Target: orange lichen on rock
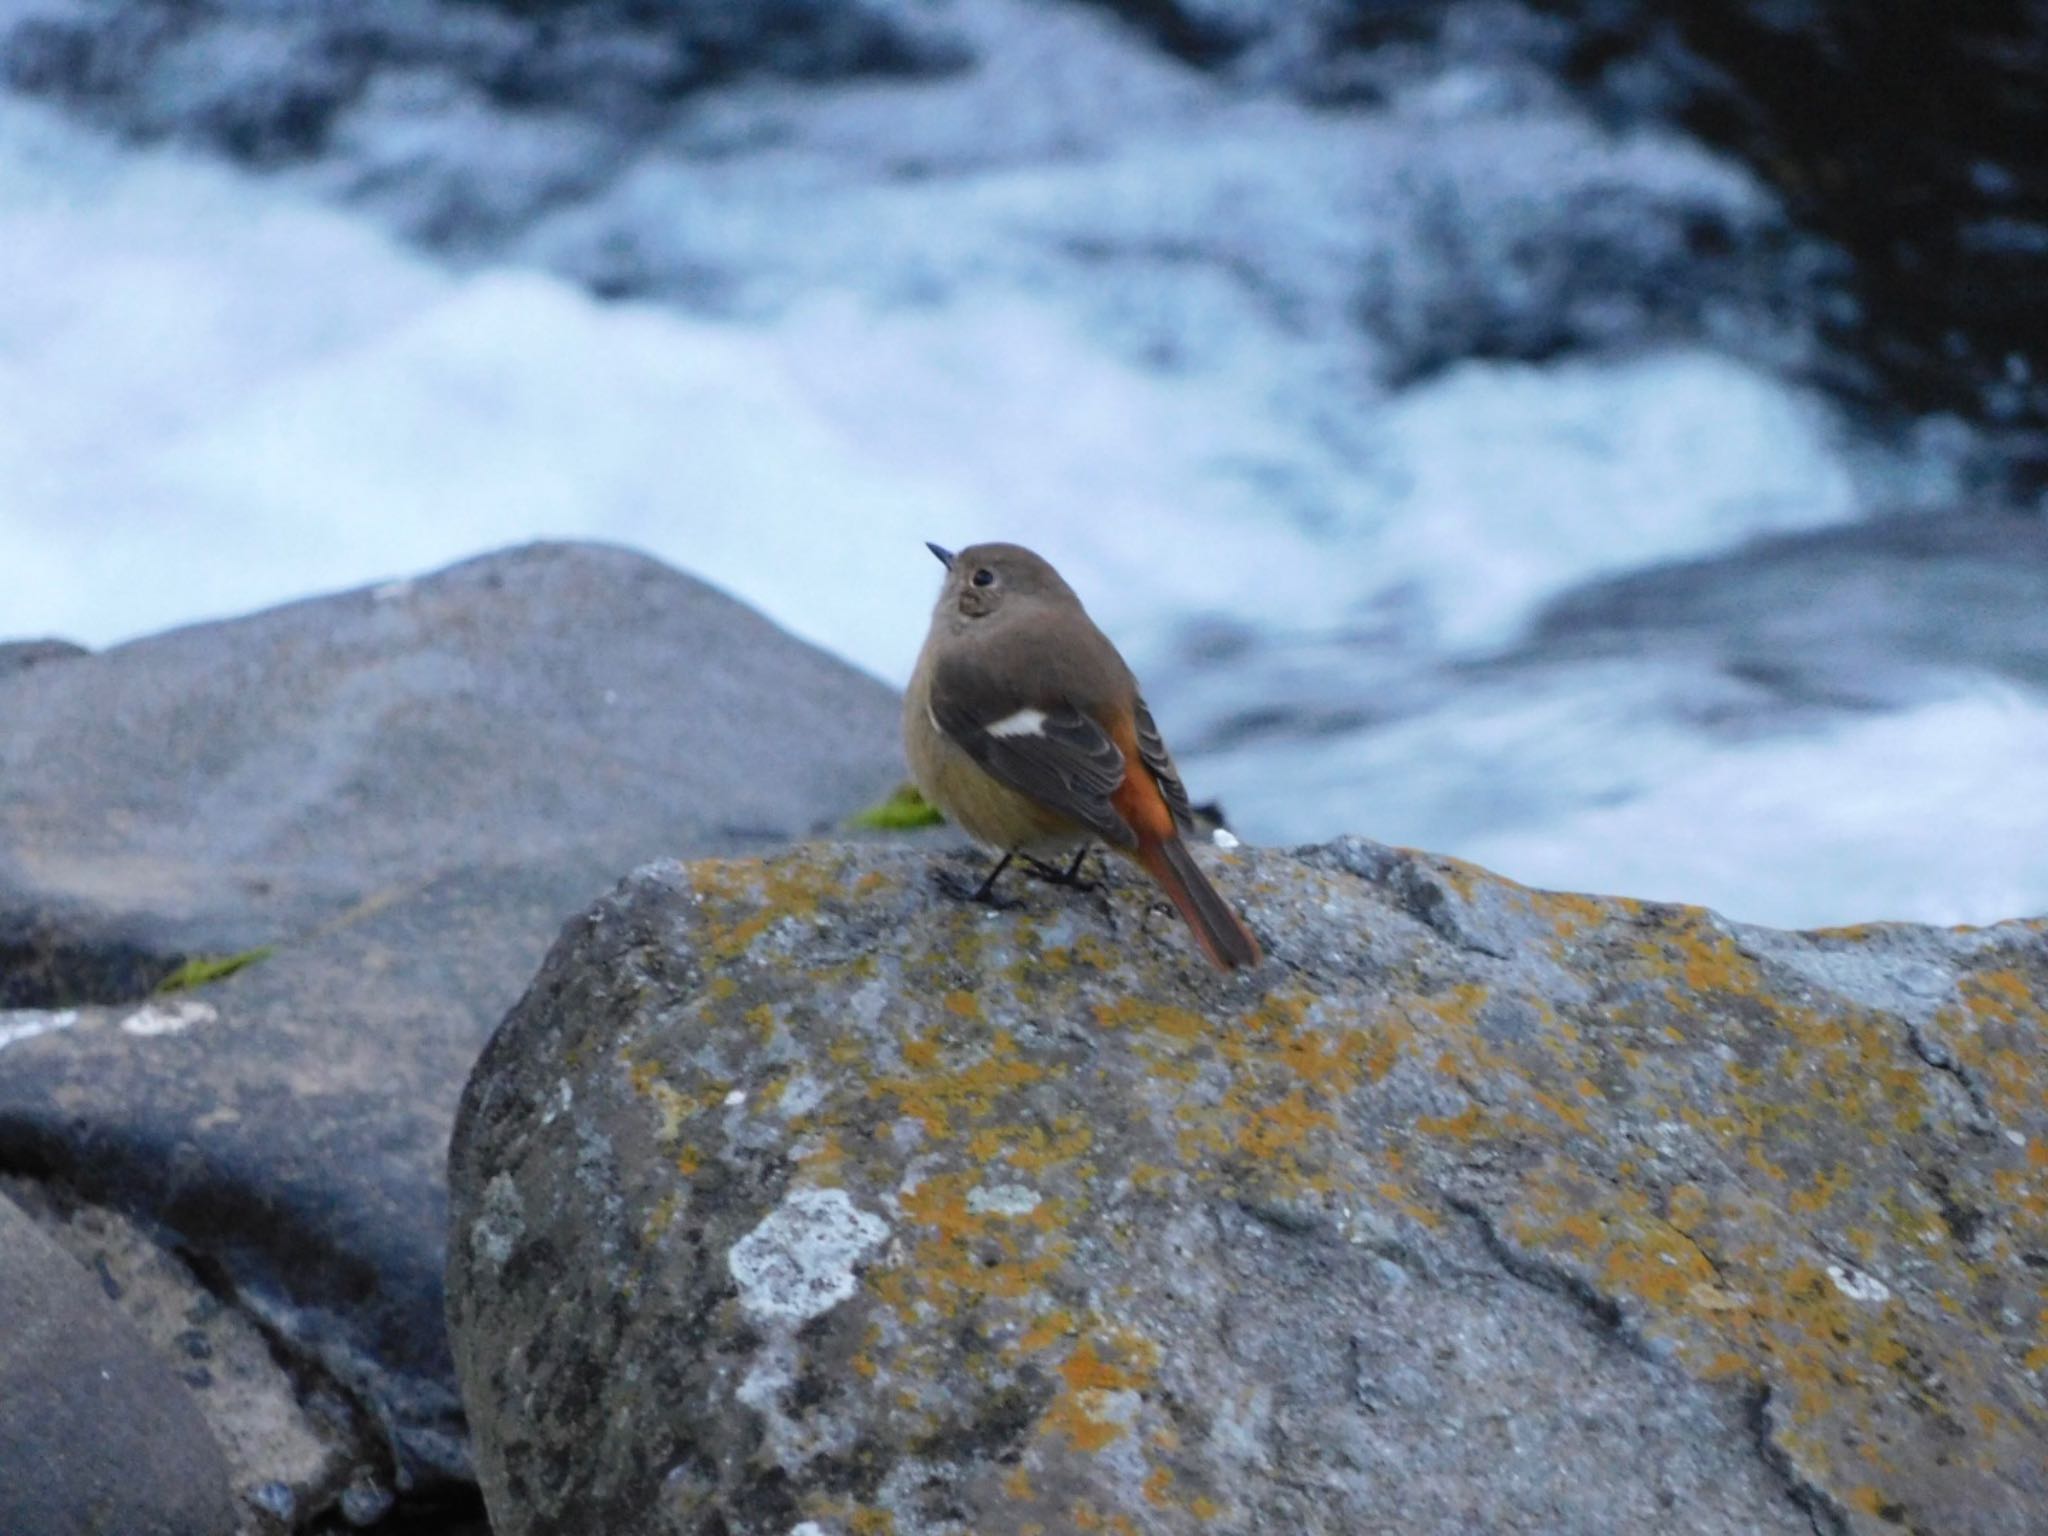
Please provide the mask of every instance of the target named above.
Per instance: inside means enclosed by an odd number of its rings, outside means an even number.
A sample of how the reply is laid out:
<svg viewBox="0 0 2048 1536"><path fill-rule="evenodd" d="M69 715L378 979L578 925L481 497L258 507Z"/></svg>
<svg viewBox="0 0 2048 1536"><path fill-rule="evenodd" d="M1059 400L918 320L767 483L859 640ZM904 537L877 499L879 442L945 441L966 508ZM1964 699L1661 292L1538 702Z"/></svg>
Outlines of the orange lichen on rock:
<svg viewBox="0 0 2048 1536"><path fill-rule="evenodd" d="M684 1195L704 1180L733 1200L781 1150L806 1185L841 1187L890 1234L850 1279L854 1339L839 1379L908 1447L966 1444L973 1413L933 1384L968 1384L1023 1426L985 1480L1014 1506L1004 1530L1180 1532L1259 1508L1213 1474L1212 1420L1269 1410L1207 1402L1200 1352L1218 1353L1171 1274L1186 1243L1229 1308L1262 1285L1271 1256L1311 1252L1313 1281L1286 1292L1312 1305L1318 1287L1412 1249L1472 1263L1475 1224L1508 1277L1574 1298L1725 1403L1768 1401L1772 1451L1855 1532L1939 1525L1942 1509L2038 1478L2048 1395L2048 1076L2041 932L2018 926L1971 935L1909 1015L1889 998L1882 946L1963 943L1892 927L1805 937L1735 926L1701 910L1527 891L1468 867L1422 858L1429 902L1274 854L1256 855L1257 924L1325 924L1251 976L1189 978L1183 951L1061 896L997 918L925 901L919 878L872 883L828 851L692 869L704 978L615 1070ZM899 907L887 943L830 937L859 888ZM692 1226L688 1201L672 1197L637 1231L664 1251ZM828 966L783 967L792 945L838 943ZM850 1530L887 1512L847 1504L829 1516Z"/></svg>

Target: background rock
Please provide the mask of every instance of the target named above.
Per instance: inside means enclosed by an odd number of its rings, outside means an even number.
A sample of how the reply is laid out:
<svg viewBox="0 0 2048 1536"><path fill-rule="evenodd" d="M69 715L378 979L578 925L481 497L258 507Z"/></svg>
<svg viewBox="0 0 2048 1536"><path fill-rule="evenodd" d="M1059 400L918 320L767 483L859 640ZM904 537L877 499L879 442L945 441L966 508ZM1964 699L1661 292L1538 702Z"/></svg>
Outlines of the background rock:
<svg viewBox="0 0 2048 1536"><path fill-rule="evenodd" d="M0 674L49 662L87 654L84 648L71 643L57 640L0 641Z"/></svg>
<svg viewBox="0 0 2048 1536"><path fill-rule="evenodd" d="M389 1475L364 1471L385 1465L377 1436L343 1393L300 1363L295 1373L256 1319L208 1284L191 1260L170 1252L135 1223L108 1209L71 1203L60 1189L20 1179L7 1179L0 1186L78 1263L171 1367L217 1439L247 1527L266 1532L293 1528L300 1515L348 1499L356 1509L389 1507Z"/></svg>
<svg viewBox="0 0 2048 1536"><path fill-rule="evenodd" d="M712 589L634 554L596 547L539 546L478 560L434 576L189 630L0 679L0 933L0 1051L0 1169L48 1186L87 1223L128 1215L159 1236L286 1359L304 1396L290 1454L250 1451L236 1469L284 1489L271 1500L308 1519L355 1486L421 1495L467 1480L467 1461L441 1312L445 1144L455 1097L477 1049L519 992L564 916L650 852L756 848L825 828L885 790L900 773L891 690L794 640ZM184 959L255 951L264 958L194 993L143 995Z"/></svg>
<svg viewBox="0 0 2048 1536"><path fill-rule="evenodd" d="M2042 1268L2048 1265L2048 1113L2041 1079L2048 922L1948 931L1902 926L1796 934L1729 924L1700 909L1534 892L1467 866L1350 840L1295 853L1240 853L1220 870L1272 957L1254 976L1219 977L1133 876L1093 896L1020 885L1024 909L995 915L937 895L934 855L815 846L766 861L651 865L568 929L466 1089L452 1152L451 1320L485 1488L500 1536L567 1531L942 1535L971 1531L2032 1532L2048 1499Z"/></svg>
<svg viewBox="0 0 2048 1536"><path fill-rule="evenodd" d="M238 1524L222 1454L187 1390L79 1265L16 1206L0 1195L0 1376L0 1529L14 1536L233 1536Z"/></svg>

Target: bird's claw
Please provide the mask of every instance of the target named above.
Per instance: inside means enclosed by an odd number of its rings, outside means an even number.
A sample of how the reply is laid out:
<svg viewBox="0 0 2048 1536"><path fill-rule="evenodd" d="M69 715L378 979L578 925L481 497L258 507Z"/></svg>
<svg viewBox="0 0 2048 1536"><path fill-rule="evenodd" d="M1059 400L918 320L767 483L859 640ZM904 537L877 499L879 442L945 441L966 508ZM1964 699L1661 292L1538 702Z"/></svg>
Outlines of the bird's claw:
<svg viewBox="0 0 2048 1536"><path fill-rule="evenodd" d="M1024 861L1034 875L1046 883L1064 886L1085 892L1093 892L1102 889L1101 881L1083 878L1080 873L1084 862L1092 849L1084 847L1064 869L1024 855Z"/></svg>
<svg viewBox="0 0 2048 1536"><path fill-rule="evenodd" d="M935 872L935 879L941 890L954 899L986 906L997 911L1015 910L1024 906L1021 900L1001 896L994 889L995 876L1001 872L1006 860L999 864L980 883L970 884L967 879L947 869L941 868Z"/></svg>

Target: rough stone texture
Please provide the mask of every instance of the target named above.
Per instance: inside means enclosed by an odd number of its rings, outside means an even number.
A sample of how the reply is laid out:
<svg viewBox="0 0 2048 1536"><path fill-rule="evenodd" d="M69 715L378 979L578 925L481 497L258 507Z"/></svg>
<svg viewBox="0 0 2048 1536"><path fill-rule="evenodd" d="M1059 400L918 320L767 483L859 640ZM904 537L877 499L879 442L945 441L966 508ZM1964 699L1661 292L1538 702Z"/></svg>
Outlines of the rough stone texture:
<svg viewBox="0 0 2048 1536"><path fill-rule="evenodd" d="M14 1536L232 1536L238 1525L222 1455L197 1407L171 1370L106 1299L88 1274L15 1205L0 1195L0 1454L0 1530Z"/></svg>
<svg viewBox="0 0 2048 1536"><path fill-rule="evenodd" d="M2048 921L1952 932L1899 926L1796 934L1732 925L1701 909L1535 892L1457 863L1351 841L1216 859L1221 886L1243 903L1271 958L1251 977L1213 973L1133 875L1094 895L1020 884L1022 910L992 914L938 894L936 853L814 846L769 860L650 865L566 931L465 1090L452 1151L451 1322L484 1485L499 1536L605 1531L841 1536L1048 1532L1851 1532L2038 1533L2048 1506L2048 1084Z"/></svg>
<svg viewBox="0 0 2048 1536"><path fill-rule="evenodd" d="M115 1303L177 1375L218 1440L247 1530L265 1532L292 1528L301 1514L351 1499L357 1508L389 1508L393 1498L387 1479L361 1469L378 1466L377 1436L339 1391L314 1379L294 1380L258 1323L132 1221L105 1209L75 1205L47 1186L18 1179L0 1179L0 1195L9 1196L93 1277L90 1283Z"/></svg>
<svg viewBox="0 0 2048 1536"><path fill-rule="evenodd" d="M312 1392L344 1400L339 1443L382 1447L348 1479L419 1493L468 1477L460 1413L442 1317L445 1145L454 1102L476 1051L529 978L561 920L649 855L759 848L833 824L900 776L894 694L692 579L620 549L538 545L404 581L0 676L0 1102L0 1170L51 1184L70 1203L128 1214L190 1256L210 1287L258 1325ZM272 945L270 957L192 994L132 1002L185 956L236 954ZM324 1508L336 1479L297 1460L270 1474L303 1515Z"/></svg>

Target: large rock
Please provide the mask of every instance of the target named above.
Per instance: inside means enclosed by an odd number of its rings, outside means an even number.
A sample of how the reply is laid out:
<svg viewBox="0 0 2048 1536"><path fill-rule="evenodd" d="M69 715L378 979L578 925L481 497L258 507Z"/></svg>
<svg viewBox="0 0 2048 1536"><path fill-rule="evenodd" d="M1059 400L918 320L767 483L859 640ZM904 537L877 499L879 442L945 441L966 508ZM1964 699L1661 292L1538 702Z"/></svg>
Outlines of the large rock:
<svg viewBox="0 0 2048 1536"><path fill-rule="evenodd" d="M472 560L430 577L311 600L0 675L0 940L28 947L28 969L71 998L130 991L95 980L93 954L137 951L170 966L187 953L243 950L300 937L459 867L533 866L565 869L569 888L609 880L651 849L753 847L819 830L892 774L895 705L885 687L791 637L733 600L640 554L596 545L538 545Z"/></svg>
<svg viewBox="0 0 2048 1536"><path fill-rule="evenodd" d="M498 1536L657 1532L824 1536L1055 1532L1859 1532L2038 1533L2048 1506L2048 1057L2048 922L1948 931L1899 926L1797 934L1732 925L1703 910L1536 892L1455 863L1347 840L1322 849L1240 854L1218 871L1268 945L1256 975L1213 973L1133 875L1092 896L1019 884L1023 908L995 915L936 893L933 854L817 846L764 861L650 865L566 931L466 1089L452 1151L451 1322L484 1485Z"/></svg>
<svg viewBox="0 0 2048 1536"><path fill-rule="evenodd" d="M174 1253L136 1223L104 1207L80 1204L52 1185L16 1178L0 1178L0 1189L91 1276L90 1287L108 1298L176 1374L180 1398L195 1406L220 1449L230 1486L241 1495L244 1536L267 1536L296 1527L306 1515L336 1506L353 1522L387 1511L394 1500L375 1428L305 1361L275 1349L260 1320L225 1296L194 1268L195 1255Z"/></svg>
<svg viewBox="0 0 2048 1536"><path fill-rule="evenodd" d="M698 582L621 549L537 545L439 573L0 675L0 1010L0 1132L0 1169L47 1181L73 1203L117 1209L172 1243L274 1338L301 1375L350 1407L334 1443L387 1445L401 1492L464 1479L468 1470L441 1306L445 1146L455 1100L475 1053L529 978L561 920L649 855L761 848L832 825L899 776L894 694ZM269 954L195 993L139 997L184 959ZM328 1468L270 1501L312 1515L350 1479Z"/></svg>
<svg viewBox="0 0 2048 1536"><path fill-rule="evenodd" d="M0 1530L13 1536L233 1536L238 1524L222 1454L199 1411L167 1362L153 1352L82 1267L9 1200L0 1195L0 1415Z"/></svg>

